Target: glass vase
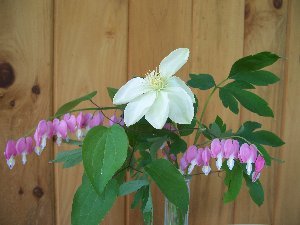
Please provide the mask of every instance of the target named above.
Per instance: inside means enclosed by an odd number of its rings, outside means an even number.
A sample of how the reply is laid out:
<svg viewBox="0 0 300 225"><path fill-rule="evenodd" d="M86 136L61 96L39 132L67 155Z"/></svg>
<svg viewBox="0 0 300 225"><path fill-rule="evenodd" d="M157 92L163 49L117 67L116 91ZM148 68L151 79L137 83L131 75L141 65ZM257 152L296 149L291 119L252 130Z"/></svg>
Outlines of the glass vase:
<svg viewBox="0 0 300 225"><path fill-rule="evenodd" d="M188 225L188 223L189 209L185 215L181 213L181 212L175 205L170 202L169 202L167 198L165 198L164 224L165 225ZM188 192L190 196L190 185L191 177L187 177L189 178L185 178L186 183L188 188Z"/></svg>

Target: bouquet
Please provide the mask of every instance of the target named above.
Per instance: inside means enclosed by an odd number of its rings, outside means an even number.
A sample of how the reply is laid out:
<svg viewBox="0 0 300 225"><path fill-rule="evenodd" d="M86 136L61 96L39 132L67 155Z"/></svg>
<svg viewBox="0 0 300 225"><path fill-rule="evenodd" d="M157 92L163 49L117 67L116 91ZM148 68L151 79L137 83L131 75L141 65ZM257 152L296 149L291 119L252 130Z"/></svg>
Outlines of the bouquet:
<svg viewBox="0 0 300 225"><path fill-rule="evenodd" d="M244 180L249 190L250 197L258 206L264 202L264 193L259 178L264 166L270 166L273 159L268 152L266 146L279 147L285 143L272 132L263 129L260 123L253 121L245 121L237 131L230 130L220 116L206 125L203 120L208 105L212 96L217 92L224 107L238 115L240 106L261 116L274 117L272 110L264 99L252 92L256 87L269 85L280 81L277 76L263 68L276 62L279 58L275 53L263 52L242 58L234 63L229 74L224 80L217 84L210 74L190 74L190 79L186 83L174 74L186 63L189 57L189 49L179 47L162 60L158 68L150 71L143 77L134 77L119 89L111 88L107 89L114 106L102 107L93 101L96 91L67 103L60 107L53 117L39 122L33 136L27 135L16 140L8 140L4 155L11 170L15 164L15 158L20 156L23 164L27 162L27 156L33 152L40 156L46 146L48 140L54 139L57 145L65 144L74 146L73 150L59 152L53 162L61 162L66 169L82 162L84 169L81 185L74 195L71 218L73 225L98 225L112 206L117 197L135 193L131 208L140 207L146 225L153 223L153 207L150 187L155 183L171 205L175 208L178 224L183 224L187 219L189 200L188 180L201 168L201 174L208 175L213 172L224 172L224 183L228 188L223 197L225 203L235 200ZM206 99L202 99L201 93L198 97L203 104L199 107L197 98L190 88L211 92ZM87 108L78 108L79 103L89 100L93 107ZM187 135L194 139L193 143L186 142ZM108 116L107 111L115 111Z"/></svg>

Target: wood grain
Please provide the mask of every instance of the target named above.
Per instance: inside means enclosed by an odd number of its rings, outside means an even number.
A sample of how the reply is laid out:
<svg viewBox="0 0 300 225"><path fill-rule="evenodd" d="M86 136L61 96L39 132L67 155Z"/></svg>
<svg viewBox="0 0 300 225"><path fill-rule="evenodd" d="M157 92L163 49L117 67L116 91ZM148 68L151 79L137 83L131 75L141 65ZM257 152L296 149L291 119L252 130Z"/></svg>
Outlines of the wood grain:
<svg viewBox="0 0 300 225"><path fill-rule="evenodd" d="M54 200L53 169L49 166L48 161L52 158L53 152L50 144L40 158L33 154L28 157L28 162L26 166L22 166L20 157L17 158L16 166L10 171L7 166L1 150L4 150L7 139L16 139L23 135L37 124L40 119L48 117L52 111L52 76L53 64L52 60L53 56L53 32L52 1L48 0L37 1L33 0L26 1L8 0L4 1L0 1L0 59L1 63L0 106L0 147L1 151L0 176L0 225L22 225L33 224L37 225L41 224L46 225L54 224ZM4 63L10 64L12 68L13 72L9 73L6 69L2 67Z"/></svg>
<svg viewBox="0 0 300 225"><path fill-rule="evenodd" d="M152 69L155 69L159 64L161 60L173 50L180 47L185 47L190 48L191 46L192 19L191 21L192 9L192 1L177 1L167 0L161 1L133 0L129 2L129 34L128 63L128 73L130 78L134 75L138 75L142 76ZM154 213L154 224L158 225L163 224L164 206L164 198L156 186L153 189ZM128 212L127 225L142 225L142 219L139 212L130 210L130 206L132 198L130 198L127 205ZM188 76L189 64L187 64L178 74L182 79L186 80Z"/></svg>
<svg viewBox="0 0 300 225"><path fill-rule="evenodd" d="M282 5L274 5L272 1L261 1L246 1L245 8L245 23L244 46L244 55L249 55L257 52L266 51L274 52L279 55L285 57L285 46L287 23L287 1L282 1ZM250 198L246 187L244 186L243 190L236 201L235 205L233 223L253 223L274 224L274 205L277 200L278 192L277 186L278 182L277 172L283 165L273 162L272 167L266 169L263 174L261 179L265 190L265 201L263 206L259 207L254 204ZM284 59L281 59L268 69L280 77L281 81L274 85L266 87L258 87L255 92L266 100L274 112L275 118L264 118L243 109L241 112L241 122L248 120L254 120L262 123L264 129L270 130L279 135L281 134L281 125L283 102L285 101L283 98L285 78L284 73ZM279 158L281 149L277 149L267 148L271 155Z"/></svg>
<svg viewBox="0 0 300 225"><path fill-rule="evenodd" d="M226 78L234 61L241 57L243 53L244 13L244 1L221 1L216 0L212 1L194 1L193 8L193 27L192 56L191 61L192 65L190 73L207 73L212 75L218 83ZM223 205L223 196L225 189L223 182L224 175L212 174L209 176L202 175L194 177L191 184L190 224L195 225L201 224L206 225L231 223L233 203ZM224 108L216 91L208 106L204 119L204 123L212 123L218 114L229 127L234 129L238 127L239 123L238 117L227 109ZM200 111L202 111L203 105L210 91L199 91L198 96L200 104ZM216 170L215 166L212 167Z"/></svg>
<svg viewBox="0 0 300 225"><path fill-rule="evenodd" d="M283 97L283 107L281 126L281 134L286 143L283 149L281 149L278 155L286 162L278 166L276 173L277 178L276 183L277 190L274 208L273 220L275 225L288 224L294 225L299 224L300 218L299 210L300 206L300 196L299 192L300 186L300 181L298 178L298 161L300 157L299 146L299 136L300 129L298 116L300 112L299 100L300 92L299 83L300 85L300 78L299 74L300 68L300 28L299 24L300 20L300 1L292 0L289 3L287 36L286 41L286 55L284 77L285 91Z"/></svg>
<svg viewBox="0 0 300 225"><path fill-rule="evenodd" d="M82 4L82 1L66 1L57 0L55 3L55 53L54 72L55 76L54 91L54 108L56 109L62 104L67 101L90 92L97 89L98 94L95 100L98 104L105 105L112 105L106 91L107 86L118 87L127 80L127 2L122 0L117 0L95 1L89 0ZM59 165L55 169L56 205L57 224L63 225L70 224L70 215L73 196L78 186L81 182L82 166L78 166L70 169L62 169ZM125 215L124 212L124 199L119 199L103 223L104 225L124 224Z"/></svg>

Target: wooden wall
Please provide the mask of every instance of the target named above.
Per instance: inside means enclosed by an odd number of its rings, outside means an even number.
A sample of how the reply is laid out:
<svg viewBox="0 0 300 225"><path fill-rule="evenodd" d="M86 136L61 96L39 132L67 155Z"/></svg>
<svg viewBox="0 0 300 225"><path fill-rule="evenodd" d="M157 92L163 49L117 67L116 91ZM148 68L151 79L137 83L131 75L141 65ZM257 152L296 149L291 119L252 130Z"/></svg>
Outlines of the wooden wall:
<svg viewBox="0 0 300 225"><path fill-rule="evenodd" d="M158 65L161 59L174 49L180 47L188 47L191 51L190 61L179 74L186 80L189 73L200 72L213 74L218 81L225 77L234 61L242 56L261 51L272 51L283 57L277 64L269 68L281 78L281 82L270 88L260 88L256 91L266 98L274 110L276 119L259 118L243 109L238 117L222 107L217 96L209 106L205 121L212 121L218 112L234 129L242 122L251 119L257 119L263 123L265 127L281 135L287 144L281 149L269 149L272 155L286 160L284 164L274 164L263 173L262 178L266 194L265 204L259 208L251 202L245 187L236 202L224 205L221 201L225 186L217 175L195 177L192 183L190 225L222 225L234 223L259 223L279 225L295 225L300 223L300 176L297 170L300 157L299 144L300 123L297 117L300 112L299 100L300 92L300 0L127 0L0 0L0 148L4 149L6 139L17 138L36 125L40 119L48 117L64 102L93 90L99 91L96 101L102 105L110 104L106 91L106 86L118 87L134 75L141 75ZM9 171L2 153L0 159L0 225L66 225L70 224L70 212L73 195L81 180L82 168L78 167L63 170L60 166L54 166L48 162L58 150L50 145L41 157L31 155L25 168L18 161L14 170ZM141 217L138 211L130 210L131 197L120 199L106 218L102 225L142 225ZM163 225L163 199L157 188L154 188L155 225ZM203 102L208 93L198 92L198 99Z"/></svg>

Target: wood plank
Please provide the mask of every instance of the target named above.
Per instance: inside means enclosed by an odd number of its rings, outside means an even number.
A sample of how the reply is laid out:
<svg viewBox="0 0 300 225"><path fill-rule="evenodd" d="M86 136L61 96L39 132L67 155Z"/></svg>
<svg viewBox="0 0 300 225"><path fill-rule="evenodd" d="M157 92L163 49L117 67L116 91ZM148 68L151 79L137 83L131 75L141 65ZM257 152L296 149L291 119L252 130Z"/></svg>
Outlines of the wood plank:
<svg viewBox="0 0 300 225"><path fill-rule="evenodd" d="M246 1L245 8L245 24L244 47L244 55L248 55L262 51L269 51L274 52L281 56L285 57L285 46L287 23L287 1ZM242 192L238 198L235 205L234 218L234 223L255 223L274 224L274 207L278 194L278 171L283 165L273 162L272 166L264 171L261 178L263 186L265 190L265 201L263 206L259 207L254 204L250 198L246 188L244 187ZM252 120L261 122L264 128L272 131L280 135L282 127L281 125L283 102L285 101L283 98L285 78L284 75L284 60L281 60L268 69L278 75L282 79L278 84L267 87L259 87L255 92L268 101L275 114L275 118L266 118L260 117L243 109L241 112L241 122L248 120ZM273 149L267 148L272 156L279 157L282 149Z"/></svg>
<svg viewBox="0 0 300 225"><path fill-rule="evenodd" d="M99 91L95 101L102 105L110 105L111 103L106 92L106 86L112 86L117 87L124 83L127 79L127 9L128 5L127 1L115 0L108 0L102 1L88 0L83 5L81 1L56 0L55 5L55 78L54 89L55 97L54 106L56 110L62 104L67 101L94 90ZM82 166L78 166L74 168L63 170L60 165L55 168L56 190L56 206L57 224L62 225L70 224L70 215L73 196L78 186L81 182ZM107 225L120 224L124 224L125 217L124 204L124 199L120 199L115 205L103 223Z"/></svg>
<svg viewBox="0 0 300 225"><path fill-rule="evenodd" d="M223 1L214 0L210 1L193 1L193 30L192 53L192 64L190 73L207 73L213 75L218 84L227 77L232 63L242 56L243 52L244 16L244 1ZM232 203L224 205L223 200L223 196L225 189L223 182L224 174L211 174L207 177L203 175L193 177L191 185L192 194L191 192L190 224L195 225L201 224L205 225L218 224L227 224L232 222ZM237 128L239 124L239 117L223 107L217 92L209 104L204 119L204 123L212 123L218 114L230 128ZM202 91L198 93L198 98L201 106L199 110L202 110L204 101L205 101L210 91Z"/></svg>
<svg viewBox="0 0 300 225"><path fill-rule="evenodd" d="M300 91L299 87L300 81L299 70L300 72L300 28L299 24L300 18L300 1L294 0L289 1L288 20L286 57L285 66L284 77L285 91L283 99L283 109L281 134L286 143L286 145L280 151L278 155L286 162L280 165L276 173L277 178L276 183L277 190L273 216L275 225L288 224L298 224L300 220L299 207L300 209L300 195L299 191L300 187L300 181L297 177L298 161L300 157L299 146L299 139L298 135L300 131L300 123L298 118L300 111L299 101Z"/></svg>
<svg viewBox="0 0 300 225"><path fill-rule="evenodd" d="M137 0L131 0L129 3L129 38L128 69L129 79L134 75L142 76L159 65L160 61L173 50L180 47L191 48L191 30L192 1L177 1L167 0L159 1ZM154 224L163 224L164 212L164 199L162 195L156 187L153 188L154 212ZM129 209L133 198L129 198L127 205L128 215L126 225L139 225L143 224L140 212ZM188 76L189 66L189 62L178 74L182 79L186 80Z"/></svg>
<svg viewBox="0 0 300 225"><path fill-rule="evenodd" d="M0 2L0 123L0 150L4 150L7 139L16 139L23 135L36 125L40 119L46 118L52 113L52 87L53 29L53 5L51 0L32 0L26 1L6 0ZM15 167L10 172L1 151L0 176L0 197L1 201L0 220L0 224L6 225L11 224L40 224L47 225L54 224L55 220L54 215L54 194L53 169L47 162L52 158L53 152L50 145L39 158L34 153L28 157L28 162L26 166L22 166L20 157L17 158ZM10 64L14 72L8 71L5 63Z"/></svg>

